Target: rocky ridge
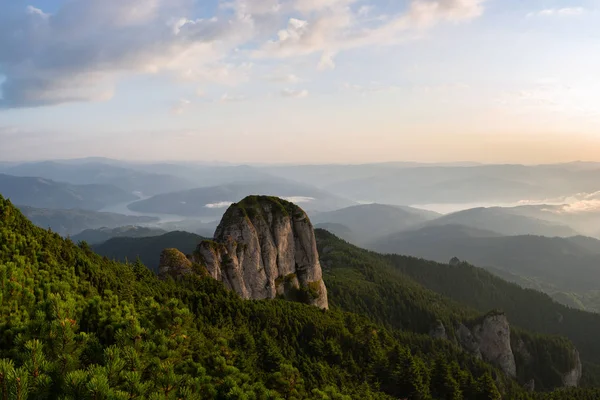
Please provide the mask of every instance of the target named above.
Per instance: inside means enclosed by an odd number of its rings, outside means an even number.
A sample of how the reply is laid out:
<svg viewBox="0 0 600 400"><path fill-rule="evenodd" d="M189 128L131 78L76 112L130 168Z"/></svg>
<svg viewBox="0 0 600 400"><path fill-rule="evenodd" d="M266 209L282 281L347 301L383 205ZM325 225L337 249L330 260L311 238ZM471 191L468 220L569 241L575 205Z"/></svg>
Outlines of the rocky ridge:
<svg viewBox="0 0 600 400"><path fill-rule="evenodd" d="M328 308L327 290L322 278L322 271L317 250L313 226L305 212L294 204L275 197L251 196L229 207L216 230L213 240L201 242L190 259L190 264L202 265L214 279L222 281L227 288L236 292L244 299L270 299L278 297L310 304L324 309ZM181 260L177 264L182 268L161 267L159 273L174 275L189 273L191 266Z"/></svg>
<svg viewBox="0 0 600 400"><path fill-rule="evenodd" d="M438 320L429 333L433 338L452 340L466 351L498 368L510 377L517 378L517 368L527 369L534 360L527 344L518 336L511 341L511 328L505 313L498 311L493 311L474 321L461 323L454 327L454 338L450 339L446 333L448 329ZM567 357L572 360L570 369L559 372L564 387L578 387L582 377L582 365L578 350L572 347L571 353ZM529 376L520 376L519 379L527 379L522 382L527 389L533 391L536 385L536 381Z"/></svg>
<svg viewBox="0 0 600 400"><path fill-rule="evenodd" d="M510 326L506 317L503 313L490 313L477 322L470 329L461 323L456 332L458 340L461 346L476 356L500 368L505 374L514 378L517 374L515 358L511 347Z"/></svg>

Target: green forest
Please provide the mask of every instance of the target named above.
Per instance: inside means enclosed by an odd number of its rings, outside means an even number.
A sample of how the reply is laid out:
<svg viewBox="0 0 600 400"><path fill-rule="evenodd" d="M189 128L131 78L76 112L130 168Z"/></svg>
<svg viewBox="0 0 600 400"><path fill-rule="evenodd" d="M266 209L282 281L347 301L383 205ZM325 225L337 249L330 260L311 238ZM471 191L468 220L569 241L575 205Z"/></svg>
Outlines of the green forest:
<svg viewBox="0 0 600 400"><path fill-rule="evenodd" d="M550 369L573 361L560 356L572 344L566 339L518 331L516 335L536 344L534 371L520 371L521 375L533 373L543 386L533 394L488 364L469 355L448 340L434 339L425 334L437 320L449 326L481 317L485 302L470 302L440 290L438 295L403 270L400 262L363 251L320 232L320 245L332 309L328 311L283 300L245 301L205 275L189 275L177 281L160 279L140 262L120 263L96 255L86 243L76 244L52 232L35 227L9 202L0 197L0 400L25 399L417 399L598 399L600 391L592 388L554 390L553 374L540 366L550 356ZM583 357L594 362L596 355L591 348L580 348ZM516 326L532 329L519 321Z"/></svg>

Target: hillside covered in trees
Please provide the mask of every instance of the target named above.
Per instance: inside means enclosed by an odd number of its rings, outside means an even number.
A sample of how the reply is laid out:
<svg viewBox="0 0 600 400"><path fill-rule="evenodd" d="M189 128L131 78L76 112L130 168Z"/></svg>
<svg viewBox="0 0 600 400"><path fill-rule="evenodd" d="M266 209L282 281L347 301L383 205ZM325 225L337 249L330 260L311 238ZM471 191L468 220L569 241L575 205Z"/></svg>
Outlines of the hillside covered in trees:
<svg viewBox="0 0 600 400"><path fill-rule="evenodd" d="M4 399L387 399L495 399L562 398L585 399L598 398L594 389L565 390L548 394L527 392L519 385L489 365L470 356L446 340L438 340L406 330L401 331L358 314L344 312L337 306L329 311L286 301L244 301L212 279L197 275L186 276L179 281L160 280L141 263L125 264L110 261L95 254L84 244L79 246L52 233L33 226L16 208L0 197L0 395ZM419 293L436 296L415 284L416 301Z"/></svg>

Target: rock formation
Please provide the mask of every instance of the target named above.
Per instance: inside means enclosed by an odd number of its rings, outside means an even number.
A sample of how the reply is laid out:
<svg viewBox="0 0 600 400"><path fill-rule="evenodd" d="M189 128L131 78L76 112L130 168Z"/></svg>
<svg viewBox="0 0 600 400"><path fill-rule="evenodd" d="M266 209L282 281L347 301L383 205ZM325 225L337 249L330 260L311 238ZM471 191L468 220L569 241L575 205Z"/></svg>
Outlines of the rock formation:
<svg viewBox="0 0 600 400"><path fill-rule="evenodd" d="M573 355L575 362L574 368L563 375L563 385L566 387L577 387L582 377L582 365L579 353L577 349L573 349Z"/></svg>
<svg viewBox="0 0 600 400"><path fill-rule="evenodd" d="M182 253L176 249L166 249L161 252L160 261L158 272L161 277L171 276L175 279L193 272L193 263Z"/></svg>
<svg viewBox="0 0 600 400"><path fill-rule="evenodd" d="M238 203L230 206L216 230L213 241L205 241L200 244L192 257L193 262L205 266L209 274L246 299L264 299L280 297L296 301L304 302L324 309L328 308L327 290L322 279L322 272L316 245L313 226L305 212L294 204L277 198L260 196L250 196Z"/></svg>
<svg viewBox="0 0 600 400"><path fill-rule="evenodd" d="M457 330L457 337L462 347L476 356L491 364L496 366L509 376L516 377L516 367L515 358L511 348L510 333L510 327L506 317L503 313L495 312L487 315L480 320L470 329L461 324Z"/></svg>
<svg viewBox="0 0 600 400"><path fill-rule="evenodd" d="M448 338L445 327L442 322L442 321L438 320L433 328L430 330L429 335L435 339L443 339L447 340Z"/></svg>

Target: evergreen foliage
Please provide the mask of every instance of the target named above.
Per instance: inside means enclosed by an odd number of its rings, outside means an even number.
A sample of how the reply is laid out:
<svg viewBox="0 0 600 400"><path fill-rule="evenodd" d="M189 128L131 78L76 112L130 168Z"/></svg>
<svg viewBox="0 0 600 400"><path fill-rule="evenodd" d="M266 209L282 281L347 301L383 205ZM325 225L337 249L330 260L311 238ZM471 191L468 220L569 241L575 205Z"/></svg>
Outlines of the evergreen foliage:
<svg viewBox="0 0 600 400"><path fill-rule="evenodd" d="M79 246L52 233L35 227L7 201L0 198L0 399L291 399L345 400L350 399L499 399L500 393L508 399L588 399L598 392L575 390L542 395L529 394L490 366L467 355L449 342L381 326L362 316L337 310L325 311L305 305L280 300L264 301L244 301L211 278L191 275L179 281L160 280L140 262L125 265L97 256L84 242Z"/></svg>

